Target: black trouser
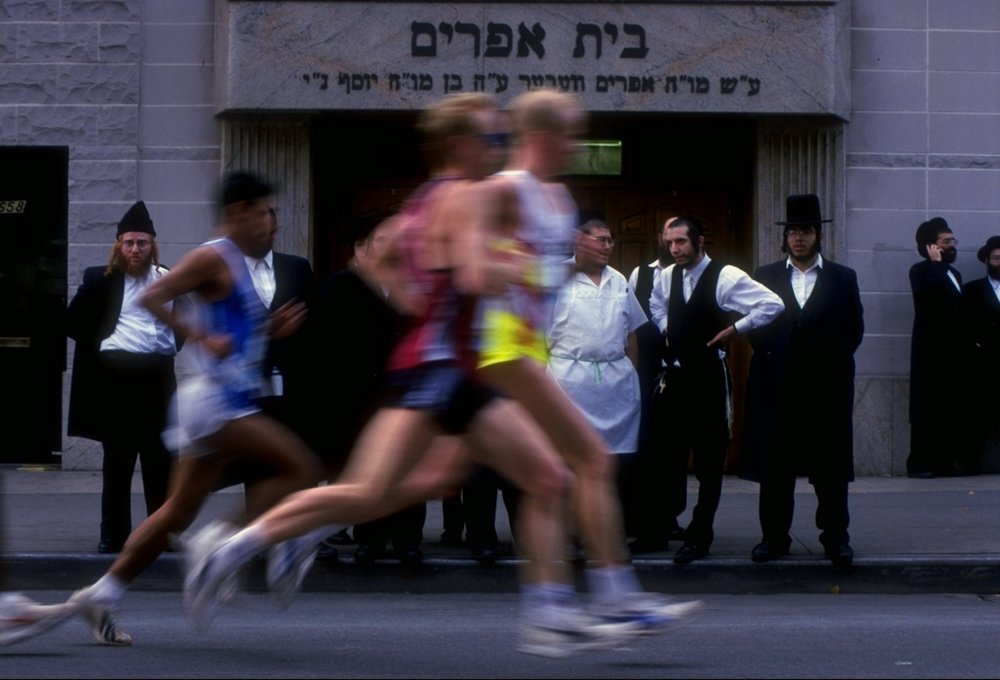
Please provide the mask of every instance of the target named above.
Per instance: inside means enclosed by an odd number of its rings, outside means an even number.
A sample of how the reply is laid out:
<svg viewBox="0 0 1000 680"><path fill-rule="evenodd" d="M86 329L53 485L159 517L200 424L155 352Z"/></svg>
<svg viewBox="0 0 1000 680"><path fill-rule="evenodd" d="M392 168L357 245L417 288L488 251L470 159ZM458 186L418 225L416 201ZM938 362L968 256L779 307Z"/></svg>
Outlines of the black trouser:
<svg viewBox="0 0 1000 680"><path fill-rule="evenodd" d="M384 549L387 543L391 540L394 550L419 547L422 542L426 515L426 503L420 503L395 512L390 515L368 522L356 525L353 529L353 539L360 545L367 545L380 550Z"/></svg>
<svg viewBox="0 0 1000 680"><path fill-rule="evenodd" d="M100 353L100 363L107 401L109 432L103 442L101 540L116 546L123 544L132 529L131 504L131 486L137 459L140 463L147 516L156 511L166 499L172 455L162 442L162 433L167 421L167 409L176 386L173 368L173 357L159 354L141 354L118 351L108 351Z"/></svg>
<svg viewBox="0 0 1000 680"><path fill-rule="evenodd" d="M727 441L729 436L726 412L728 379L726 367L722 360L714 360L705 364L689 367L672 367L667 370L666 387L659 397L655 427L664 428L663 445L663 487L666 491L669 516L663 519L663 524L668 530L686 507L688 464L693 457L693 471L699 483L697 502L693 511L691 521L685 531L685 542L709 547L714 539L714 517L720 501Z"/></svg>
<svg viewBox="0 0 1000 680"><path fill-rule="evenodd" d="M790 531L793 517L796 474L770 472L765 480L760 485L759 508L759 518L764 540L778 547L787 548L790 544ZM835 546L842 541L849 540L848 482L844 480L834 481L816 481L812 482L817 499L816 526L821 530L820 541L825 546Z"/></svg>
<svg viewBox="0 0 1000 680"><path fill-rule="evenodd" d="M467 542L472 550L486 549L495 550L498 542L496 527L497 495L501 492L512 531L513 532L517 522L517 508L520 498L520 491L492 469L483 467L478 469L469 479L462 490L462 503L464 510Z"/></svg>

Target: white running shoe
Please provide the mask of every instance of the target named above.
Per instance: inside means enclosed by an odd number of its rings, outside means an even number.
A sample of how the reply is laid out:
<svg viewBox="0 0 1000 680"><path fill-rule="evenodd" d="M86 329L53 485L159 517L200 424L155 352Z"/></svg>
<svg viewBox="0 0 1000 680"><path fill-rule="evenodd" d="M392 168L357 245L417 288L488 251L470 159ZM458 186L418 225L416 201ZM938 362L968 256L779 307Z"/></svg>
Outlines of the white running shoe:
<svg viewBox="0 0 1000 680"><path fill-rule="evenodd" d="M51 605L43 605L19 593L2 593L0 597L0 645L12 644L41 634L60 624L79 611L79 604L68 602Z"/></svg>
<svg viewBox="0 0 1000 680"><path fill-rule="evenodd" d="M67 602L75 605L86 620L96 641L103 645L114 646L130 646L133 642L132 637L126 632L119 629L112 615L114 607L112 603L101 600L96 596L94 586L90 586L73 593Z"/></svg>
<svg viewBox="0 0 1000 680"><path fill-rule="evenodd" d="M623 644L641 631L639 625L633 621L609 622L590 615L578 607L547 607L548 615L535 617L521 621L517 648L520 652L552 658L564 658L582 651L610 649Z"/></svg>
<svg viewBox="0 0 1000 680"><path fill-rule="evenodd" d="M208 524L185 541L186 551L186 572L184 582L183 598L184 606L199 628L207 629L222 603L232 598L237 588L237 565L223 563L218 554L218 550L235 532L231 524L216 521Z"/></svg>
<svg viewBox="0 0 1000 680"><path fill-rule="evenodd" d="M633 622L637 624L641 635L659 634L676 627L699 611L703 606L702 601L693 601L677 602L656 593L637 592L628 594L613 606L591 606L590 613L601 620L612 622Z"/></svg>
<svg viewBox="0 0 1000 680"><path fill-rule="evenodd" d="M296 537L277 544L271 549L267 566L267 580L269 588L275 595L281 608L287 608L300 588L307 573L315 561L320 543L311 543L307 537Z"/></svg>

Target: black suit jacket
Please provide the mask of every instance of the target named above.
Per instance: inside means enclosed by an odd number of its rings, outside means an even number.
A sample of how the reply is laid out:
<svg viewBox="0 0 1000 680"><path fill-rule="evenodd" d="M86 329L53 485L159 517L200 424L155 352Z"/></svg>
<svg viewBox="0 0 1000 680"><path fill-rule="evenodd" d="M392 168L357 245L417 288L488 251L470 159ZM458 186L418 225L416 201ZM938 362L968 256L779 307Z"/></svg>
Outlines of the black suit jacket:
<svg viewBox="0 0 1000 680"><path fill-rule="evenodd" d="M970 399L968 411L974 427L988 427L1000 422L997 415L1000 410L1000 391L997 384L1000 379L1000 303L988 278L984 277L964 284L962 299L962 317L967 340L966 382Z"/></svg>
<svg viewBox="0 0 1000 680"><path fill-rule="evenodd" d="M942 369L962 356L965 341L961 329L961 293L948 276L950 272L961 287L961 274L947 263L924 260L912 266L909 273L914 307L914 318L911 341L910 397L909 414L911 423L929 422L939 410L944 396L962 394L962 371Z"/></svg>
<svg viewBox="0 0 1000 680"><path fill-rule="evenodd" d="M827 481L853 479L853 408L855 365L854 355L864 335L863 311L856 274L852 269L824 259L813 290L804 307L800 307L791 286L791 274L786 259L760 267L753 277L780 296L786 308L773 323L747 334L753 349L747 388L744 447L741 457L741 477L762 481L773 466Z"/></svg>
<svg viewBox="0 0 1000 680"><path fill-rule="evenodd" d="M105 391L106 381L102 376L99 361L100 343L114 332L123 305L125 277L121 271L116 270L105 277L106 266L96 266L85 269L82 283L68 305L64 320L66 336L75 340L74 355L67 428L67 434L103 441L116 425L114 421L120 414L111 413L108 407L108 396ZM178 350L183 344L179 338L177 344ZM173 380L171 367L169 381Z"/></svg>

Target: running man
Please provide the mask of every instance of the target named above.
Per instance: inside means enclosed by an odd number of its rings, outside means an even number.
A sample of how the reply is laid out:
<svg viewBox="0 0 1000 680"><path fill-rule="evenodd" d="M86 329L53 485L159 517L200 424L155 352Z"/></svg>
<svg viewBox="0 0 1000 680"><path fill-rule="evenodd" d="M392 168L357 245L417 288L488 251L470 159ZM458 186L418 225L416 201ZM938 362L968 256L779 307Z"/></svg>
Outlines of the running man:
<svg viewBox="0 0 1000 680"><path fill-rule="evenodd" d="M527 254L534 260L527 277L501 294L481 298L477 320L479 355L477 377L524 407L547 436L575 476L576 523L587 552L596 564L586 570L591 597L591 611L609 620L646 620L651 631L663 630L663 622L676 622L700 608L701 602L673 602L660 595L643 592L630 562L614 476L613 462L605 442L576 405L545 370L547 355L545 336L556 294L571 273L567 260L576 239L577 207L567 187L554 179L567 170L585 123L585 114L572 94L542 88L518 96L509 107L516 147L511 156L514 164L487 182L486 195L477 203L488 211L485 219L492 225L493 247L498 252Z"/></svg>
<svg viewBox="0 0 1000 680"><path fill-rule="evenodd" d="M317 458L297 435L259 410L255 400L262 395L262 362L269 334L283 338L302 322L303 304L292 301L268 316L255 290L243 256L261 257L271 245L273 189L259 178L245 173L233 173L223 180L218 200L221 213L219 236L188 252L171 271L146 288L141 302L157 317L186 339L188 350L194 353L197 372L177 388L177 424L171 431L177 452L166 502L130 534L119 556L99 581L74 593L69 599L87 618L97 641L112 646L131 645L132 637L117 627L114 618L129 585L167 548L171 534L187 529L210 493L217 488L228 463L248 459L274 470L273 476L256 482L254 493L247 496L246 519L251 519L291 492L316 484L323 474ZM189 293L194 301L189 315L172 315L169 303ZM236 529L221 522L208 525L218 541Z"/></svg>

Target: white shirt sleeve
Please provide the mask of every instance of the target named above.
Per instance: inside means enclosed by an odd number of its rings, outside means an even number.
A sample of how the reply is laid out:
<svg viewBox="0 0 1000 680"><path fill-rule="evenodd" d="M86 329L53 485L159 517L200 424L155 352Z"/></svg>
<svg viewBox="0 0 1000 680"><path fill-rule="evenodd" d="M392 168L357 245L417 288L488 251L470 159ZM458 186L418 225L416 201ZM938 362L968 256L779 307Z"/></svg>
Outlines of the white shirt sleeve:
<svg viewBox="0 0 1000 680"><path fill-rule="evenodd" d="M671 265L659 272L659 276L654 278L654 283L650 298L650 308L651 320L663 333L667 326L667 302L669 298L669 288L671 283L673 267L677 265Z"/></svg>
<svg viewBox="0 0 1000 680"><path fill-rule="evenodd" d="M722 309L745 315L734 323L736 330L741 333L767 325L776 319L784 309L784 304L779 296L741 270L731 265L726 265L721 269L717 291L717 302Z"/></svg>

